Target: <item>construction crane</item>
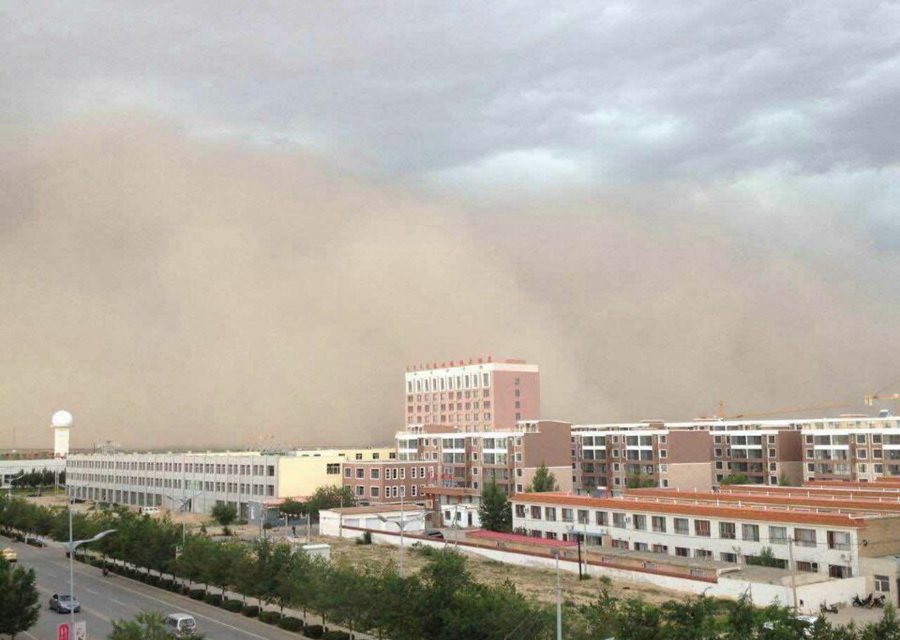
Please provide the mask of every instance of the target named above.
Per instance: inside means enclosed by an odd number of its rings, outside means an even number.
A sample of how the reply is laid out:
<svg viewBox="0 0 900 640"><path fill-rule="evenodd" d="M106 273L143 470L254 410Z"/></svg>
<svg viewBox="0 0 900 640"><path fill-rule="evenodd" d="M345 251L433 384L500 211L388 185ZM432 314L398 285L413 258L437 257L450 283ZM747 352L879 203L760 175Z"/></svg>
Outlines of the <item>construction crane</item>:
<svg viewBox="0 0 900 640"><path fill-rule="evenodd" d="M816 405L793 407L779 409L762 412L745 413L730 415L726 415L721 411L722 403L720 403L720 410L716 418L724 420L761 417L783 414L797 413L816 410L847 408L853 406L844 403Z"/></svg>
<svg viewBox="0 0 900 640"><path fill-rule="evenodd" d="M893 400L900 399L900 393L894 393L885 395L883 392L897 386L900 382L899 380L883 387L872 394L864 396L864 401L866 405L871 406L880 400Z"/></svg>

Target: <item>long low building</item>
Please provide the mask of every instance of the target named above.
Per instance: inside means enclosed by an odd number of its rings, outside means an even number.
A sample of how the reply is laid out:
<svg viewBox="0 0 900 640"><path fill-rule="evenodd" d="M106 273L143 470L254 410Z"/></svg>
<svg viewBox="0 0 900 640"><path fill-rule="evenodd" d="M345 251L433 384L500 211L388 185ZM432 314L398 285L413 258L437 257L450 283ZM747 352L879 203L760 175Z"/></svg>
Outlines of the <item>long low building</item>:
<svg viewBox="0 0 900 640"><path fill-rule="evenodd" d="M897 575L895 555L900 554L900 515L895 504L884 504L852 497L827 504L825 500L802 498L786 501L750 493L740 499L737 493L724 495L717 502L715 494L653 491L632 493L619 497L601 498L553 493L518 494L512 497L514 528L536 537L565 540L582 539L589 548L603 547L716 561L742 566L756 564L765 556L768 564L800 574L813 573L836 579L866 576L871 590L896 594Z"/></svg>
<svg viewBox="0 0 900 640"><path fill-rule="evenodd" d="M342 465L348 461L373 461L394 459L396 455L392 447L377 448L331 448L295 450L282 453L248 452L214 452L124 453L70 454L66 461L66 485L72 496L90 500L136 506L160 506L179 511L184 503L184 511L208 514L217 503L233 504L241 518L253 519L262 505L270 505L286 498L305 499L319 487L327 485L342 486Z"/></svg>
<svg viewBox="0 0 900 640"><path fill-rule="evenodd" d="M65 470L65 460L61 458L28 458L24 459L0 459L0 488L9 488L16 478L26 473L49 471L55 474L58 474Z"/></svg>

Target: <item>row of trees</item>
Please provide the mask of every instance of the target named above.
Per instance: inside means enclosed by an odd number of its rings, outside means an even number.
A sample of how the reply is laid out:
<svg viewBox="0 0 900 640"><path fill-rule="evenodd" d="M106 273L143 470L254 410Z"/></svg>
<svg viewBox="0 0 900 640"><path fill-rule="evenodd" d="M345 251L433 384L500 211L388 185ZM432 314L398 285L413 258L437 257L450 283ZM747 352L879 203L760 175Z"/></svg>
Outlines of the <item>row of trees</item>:
<svg viewBox="0 0 900 640"><path fill-rule="evenodd" d="M65 471L58 472L58 478L56 473L47 469L26 472L12 480L11 484L15 487L34 488L52 487L57 485L61 486L65 484Z"/></svg>
<svg viewBox="0 0 900 640"><path fill-rule="evenodd" d="M103 554L204 586L207 591L233 592L255 603L313 613L327 621L395 640L443 640L519 638L550 639L555 631L554 607L526 599L511 582L488 586L474 580L464 558L451 547L441 550L423 548L418 551L427 556L426 566L414 575L400 576L392 562L367 565L328 562L293 551L289 546L262 537L247 543L236 540L217 541L204 536L188 535L183 553L176 559L175 550L180 541L180 529L166 518L154 519L122 509L74 515L76 538L90 537L102 529L115 528L118 532L91 546ZM883 621L863 628L835 627L823 620L809 631L786 608L774 606L762 610L753 608L747 600L725 602L702 597L655 606L636 599L616 599L604 592L593 604L581 606L568 602L563 606L564 636L570 640L614 637L618 640L787 640L805 638L824 640L900 640L900 628L892 608L886 609ZM0 522L7 530L37 532L64 540L68 537L66 510L37 507L18 499L0 498ZM7 594L20 590L0 587L0 612L5 611Z"/></svg>

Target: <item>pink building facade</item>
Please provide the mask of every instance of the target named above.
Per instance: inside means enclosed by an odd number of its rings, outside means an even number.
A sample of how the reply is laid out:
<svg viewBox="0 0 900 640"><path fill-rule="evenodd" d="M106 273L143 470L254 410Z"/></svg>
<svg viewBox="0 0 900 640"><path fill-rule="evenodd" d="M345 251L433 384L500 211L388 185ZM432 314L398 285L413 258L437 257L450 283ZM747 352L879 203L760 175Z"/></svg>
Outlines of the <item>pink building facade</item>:
<svg viewBox="0 0 900 640"><path fill-rule="evenodd" d="M408 501L421 502L426 501L425 488L437 482L437 463L432 461L405 461L389 460L387 461L349 461L342 464L343 485L349 487L358 501L375 503Z"/></svg>
<svg viewBox="0 0 900 640"><path fill-rule="evenodd" d="M494 360L489 356L485 358L422 365L407 368L405 379L405 399L404 412L406 426L441 425L458 432L480 432L514 430L520 420L537 420L540 416L540 396L539 369L537 365L514 359Z"/></svg>

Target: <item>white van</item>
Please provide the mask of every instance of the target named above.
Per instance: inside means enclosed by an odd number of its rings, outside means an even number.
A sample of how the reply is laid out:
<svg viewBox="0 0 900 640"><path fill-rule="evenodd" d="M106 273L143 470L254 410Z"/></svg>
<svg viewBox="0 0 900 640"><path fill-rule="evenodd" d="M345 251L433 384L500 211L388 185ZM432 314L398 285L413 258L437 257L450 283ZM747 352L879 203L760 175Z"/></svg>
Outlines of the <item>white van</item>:
<svg viewBox="0 0 900 640"><path fill-rule="evenodd" d="M195 635L197 632L196 622L193 616L185 613L171 613L166 615L164 624L166 631L176 637L189 637Z"/></svg>
<svg viewBox="0 0 900 640"><path fill-rule="evenodd" d="M153 506L143 506L145 507L140 507L140 511L139 511L141 515L155 515L160 513L160 508Z"/></svg>

